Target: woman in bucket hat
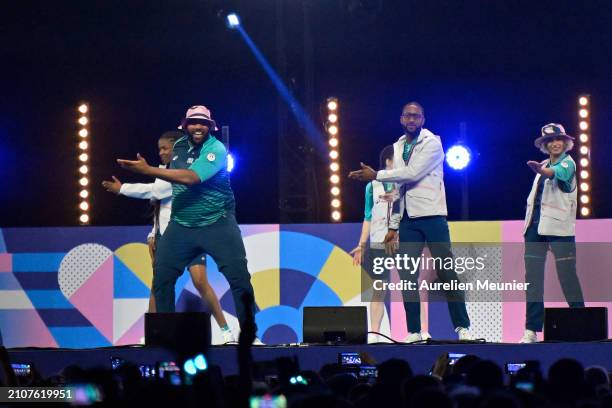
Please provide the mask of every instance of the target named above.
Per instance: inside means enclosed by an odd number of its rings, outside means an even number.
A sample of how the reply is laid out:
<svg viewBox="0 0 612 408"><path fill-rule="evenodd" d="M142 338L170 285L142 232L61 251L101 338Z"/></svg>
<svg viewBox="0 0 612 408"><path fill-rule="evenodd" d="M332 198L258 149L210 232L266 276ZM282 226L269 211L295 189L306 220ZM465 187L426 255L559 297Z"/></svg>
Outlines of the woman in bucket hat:
<svg viewBox="0 0 612 408"><path fill-rule="evenodd" d="M535 140L534 145L550 157L542 162L528 161L527 164L536 174L528 200L524 227L525 247L525 264L527 288L526 297L526 323L524 335L520 343L537 343L537 332L542 331L544 311L543 295L544 289L544 274L547 251L550 246L555 258L558 277L566 300L570 307L584 307L582 291L576 272L575 228L577 200L576 164L567 152L573 148L573 137L567 135L562 125L553 122L542 127L540 137Z"/></svg>

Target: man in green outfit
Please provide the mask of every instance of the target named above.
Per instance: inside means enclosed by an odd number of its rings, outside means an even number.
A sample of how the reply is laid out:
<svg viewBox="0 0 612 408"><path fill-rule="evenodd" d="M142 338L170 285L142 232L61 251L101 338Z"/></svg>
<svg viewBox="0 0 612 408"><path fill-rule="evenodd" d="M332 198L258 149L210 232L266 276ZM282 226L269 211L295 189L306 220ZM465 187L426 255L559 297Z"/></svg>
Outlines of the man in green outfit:
<svg viewBox="0 0 612 408"><path fill-rule="evenodd" d="M197 105L189 108L181 124L186 134L174 143L172 159L168 169L149 166L145 159L139 155L135 161L118 159L118 163L127 170L171 182L173 190L171 220L157 247L153 288L158 312L175 312L175 285L178 278L192 259L204 252L212 257L229 283L241 328L246 321L252 319L253 305L245 306L244 299L253 299L253 290L248 269L245 249L235 215L235 201L227 169L227 152L223 143L210 134L210 130L217 127L206 106Z"/></svg>

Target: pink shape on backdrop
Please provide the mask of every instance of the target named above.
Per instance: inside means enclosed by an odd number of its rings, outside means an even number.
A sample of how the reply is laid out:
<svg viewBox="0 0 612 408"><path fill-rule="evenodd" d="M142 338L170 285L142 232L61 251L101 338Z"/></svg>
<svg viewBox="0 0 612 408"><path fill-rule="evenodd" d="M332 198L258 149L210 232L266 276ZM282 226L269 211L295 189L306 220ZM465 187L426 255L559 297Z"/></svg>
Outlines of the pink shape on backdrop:
<svg viewBox="0 0 612 408"><path fill-rule="evenodd" d="M3 334L4 347L58 347L58 344L36 310L0 310L0 329Z"/></svg>
<svg viewBox="0 0 612 408"><path fill-rule="evenodd" d="M131 328L129 328L127 332L115 342L114 346L124 345L139 344L141 339L144 335L144 315L142 315Z"/></svg>
<svg viewBox="0 0 612 408"><path fill-rule="evenodd" d="M254 235L259 234L273 232L277 232L281 229L279 224L263 224L259 225L256 224L252 225L239 225L243 238Z"/></svg>
<svg viewBox="0 0 612 408"><path fill-rule="evenodd" d="M13 273L12 272L12 254L4 253L0 255L0 273L5 272Z"/></svg>
<svg viewBox="0 0 612 408"><path fill-rule="evenodd" d="M70 298L70 301L112 344L113 340L113 288L114 256L110 256Z"/></svg>

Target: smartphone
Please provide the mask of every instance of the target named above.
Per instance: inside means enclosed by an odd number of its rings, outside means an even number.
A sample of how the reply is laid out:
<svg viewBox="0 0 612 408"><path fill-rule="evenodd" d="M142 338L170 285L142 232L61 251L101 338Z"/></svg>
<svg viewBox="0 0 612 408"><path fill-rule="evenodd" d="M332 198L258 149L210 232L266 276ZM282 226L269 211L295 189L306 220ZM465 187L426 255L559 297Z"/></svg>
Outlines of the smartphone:
<svg viewBox="0 0 612 408"><path fill-rule="evenodd" d="M376 379L378 375L378 372L377 367L373 366L360 366L359 368L358 377L362 379Z"/></svg>
<svg viewBox="0 0 612 408"><path fill-rule="evenodd" d="M338 356L338 364L342 366L357 366L362 364L362 360L360 354L351 352L348 352L344 353L339 353Z"/></svg>
<svg viewBox="0 0 612 408"><path fill-rule="evenodd" d="M517 389L528 392L533 392L534 388L534 383L532 382L522 381L514 384L514 387Z"/></svg>
<svg viewBox="0 0 612 408"><path fill-rule="evenodd" d="M526 367L526 363L506 363L505 366L505 372L510 375L513 375L521 369L525 367Z"/></svg>
<svg viewBox="0 0 612 408"><path fill-rule="evenodd" d="M287 401L284 395L279 395L275 396L269 395L262 396L252 396L250 399L250 403L249 408L287 408Z"/></svg>
<svg viewBox="0 0 612 408"><path fill-rule="evenodd" d="M97 386L93 384L76 384L70 386L69 389L71 390L72 398L71 404L76 405L91 405L103 401L103 394Z"/></svg>
<svg viewBox="0 0 612 408"><path fill-rule="evenodd" d="M180 368L176 364L176 363L172 361L166 362L159 362L157 366L158 366L157 373L159 378L167 380L171 385L178 386L182 385Z"/></svg>
<svg viewBox="0 0 612 408"><path fill-rule="evenodd" d="M449 365L451 366L455 364L458 360L466 355L467 354L457 353L449 353L448 357L449 359Z"/></svg>
<svg viewBox="0 0 612 408"><path fill-rule="evenodd" d="M125 362L126 361L119 357L111 357L111 366L112 370L116 370L122 366Z"/></svg>
<svg viewBox="0 0 612 408"><path fill-rule="evenodd" d="M156 370L155 365L139 365L139 369L143 378L152 378L156 377Z"/></svg>
<svg viewBox="0 0 612 408"><path fill-rule="evenodd" d="M31 373L31 364L27 363L12 363L11 365L14 372L17 377L26 377L30 375Z"/></svg>

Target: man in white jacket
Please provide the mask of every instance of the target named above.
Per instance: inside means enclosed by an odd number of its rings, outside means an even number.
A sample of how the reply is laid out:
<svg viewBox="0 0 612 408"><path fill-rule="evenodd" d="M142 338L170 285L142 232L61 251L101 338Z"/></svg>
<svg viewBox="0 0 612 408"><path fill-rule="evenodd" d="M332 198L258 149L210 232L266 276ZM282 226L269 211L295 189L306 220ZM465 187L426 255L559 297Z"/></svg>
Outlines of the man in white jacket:
<svg viewBox="0 0 612 408"><path fill-rule="evenodd" d="M404 134L394 144L394 169L375 171L361 162L361 170L351 172L348 177L364 181L377 180L383 182L396 182L399 186L399 200L395 202L393 214L390 220L385 242L391 245L396 242L398 231L402 250L411 258L419 258L426 242L433 258L452 258L449 229L446 218L447 212L443 174L444 151L439 137L423 127L425 120L423 108L418 102L410 102L404 106L400 119ZM473 340L469 330L470 322L465 303L463 290L449 290L445 292L451 319L460 340ZM420 307L418 290L404 290L403 294L409 334L405 341L410 342L421 341ZM457 275L453 268L442 267L436 271L441 282L450 283L459 281ZM419 273L418 267L415 271L403 269L399 271L401 279L411 282L417 282ZM445 267L447 262L441 262Z"/></svg>
<svg viewBox="0 0 612 408"><path fill-rule="evenodd" d="M122 183L113 175L113 181L103 181L102 186L108 191L116 194L134 198L151 200L154 208L154 222L151 232L146 236L152 261L155 259L156 243L164 232L170 220L172 201L172 183L156 178L153 183ZM206 274L206 254L201 254L187 266L195 287L204 301L208 304L215 319L219 325L225 343L236 341L228 325L215 292L208 282ZM159 167L165 168L172 158L173 146L176 141L184 135L179 131L169 131L162 134L158 141L159 156L162 163ZM151 290L149 302L149 312L156 312L154 292Z"/></svg>

